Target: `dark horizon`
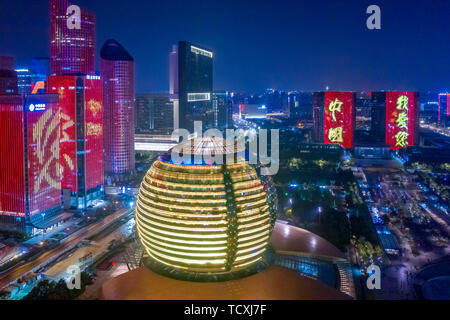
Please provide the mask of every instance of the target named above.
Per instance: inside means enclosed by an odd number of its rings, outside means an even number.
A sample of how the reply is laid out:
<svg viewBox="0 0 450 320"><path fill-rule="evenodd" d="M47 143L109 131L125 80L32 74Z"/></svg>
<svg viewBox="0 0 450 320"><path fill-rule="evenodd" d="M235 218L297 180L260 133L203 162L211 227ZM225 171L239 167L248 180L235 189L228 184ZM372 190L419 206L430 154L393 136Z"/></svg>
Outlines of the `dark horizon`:
<svg viewBox="0 0 450 320"><path fill-rule="evenodd" d="M168 54L174 44L183 39L210 48L214 51L214 88L234 91L259 92L267 88L310 91L324 90L327 85L330 90L374 91L387 90L447 91L450 86L448 55L450 44L443 36L450 32L447 15L450 10L450 2L444 0L428 1L382 1L350 0L338 2L334 1L236 1L176 0L172 1L154 0L147 1L133 0L126 2L115 0L74 0L73 3L93 12L96 17L96 63L98 71L101 46L109 38L118 40L136 61L136 92L167 92L169 88L168 73ZM49 56L49 41L48 0L24 0L20 1L4 0L0 3L0 54L15 55L17 68L29 66L33 57ZM366 25L366 9L372 3L381 7L382 30L367 30Z"/></svg>

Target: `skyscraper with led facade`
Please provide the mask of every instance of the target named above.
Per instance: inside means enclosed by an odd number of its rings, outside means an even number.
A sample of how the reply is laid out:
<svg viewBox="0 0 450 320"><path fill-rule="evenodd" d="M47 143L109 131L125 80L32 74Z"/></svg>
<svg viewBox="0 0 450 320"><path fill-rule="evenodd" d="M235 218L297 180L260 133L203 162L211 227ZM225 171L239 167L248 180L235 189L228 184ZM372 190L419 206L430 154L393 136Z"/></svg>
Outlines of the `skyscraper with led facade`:
<svg viewBox="0 0 450 320"><path fill-rule="evenodd" d="M103 81L103 100L104 124L105 172L112 175L128 173L134 170L135 163L134 150L134 58L115 40L109 39L104 44L101 50L101 73Z"/></svg>
<svg viewBox="0 0 450 320"><path fill-rule="evenodd" d="M60 152L62 179L63 199L65 208L74 207L83 209L92 204L93 200L100 198L103 194L104 175L103 168L103 108L102 81L100 76L89 75L87 76L52 76L47 79L47 89L49 93L59 94L61 124L60 137Z"/></svg>
<svg viewBox="0 0 450 320"><path fill-rule="evenodd" d="M315 92L313 96L314 137L315 141L319 143L332 144L336 144L345 149L352 149L354 145L354 134L356 117L355 106L355 93L351 92L330 92Z"/></svg>
<svg viewBox="0 0 450 320"><path fill-rule="evenodd" d="M45 94L24 96L18 95L0 96L0 220L3 226L7 225L31 232L37 228L45 228L45 222L61 210L61 182L59 145L60 141L60 116L58 104L58 95L51 95Z"/></svg>
<svg viewBox="0 0 450 320"><path fill-rule="evenodd" d="M415 145L418 143L419 122L419 92L386 92L386 142L390 147L392 149L400 149Z"/></svg>
<svg viewBox="0 0 450 320"><path fill-rule="evenodd" d="M50 50L51 54L50 61L50 75L65 75L94 74L95 70L95 16L91 13L73 4L66 0L50 0Z"/></svg>

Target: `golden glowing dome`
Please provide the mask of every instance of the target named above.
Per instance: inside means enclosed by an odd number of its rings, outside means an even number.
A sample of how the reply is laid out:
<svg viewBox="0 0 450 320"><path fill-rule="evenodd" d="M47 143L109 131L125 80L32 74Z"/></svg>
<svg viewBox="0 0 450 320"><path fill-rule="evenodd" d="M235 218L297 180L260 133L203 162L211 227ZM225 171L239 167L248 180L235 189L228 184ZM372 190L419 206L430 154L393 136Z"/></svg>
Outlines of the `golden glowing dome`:
<svg viewBox="0 0 450 320"><path fill-rule="evenodd" d="M208 274L213 275L230 274L250 269L263 259L263 255L267 250L275 219L267 202L265 188L254 169L247 163L216 165L180 165L172 163L168 154L159 158L147 173L142 183L137 199L136 214L137 230L141 241L152 262L152 269L156 266L159 271L167 271L167 275L175 276L173 270L178 274ZM194 152L203 152L205 147L223 149L223 144L217 145L214 140L209 140L193 149Z"/></svg>

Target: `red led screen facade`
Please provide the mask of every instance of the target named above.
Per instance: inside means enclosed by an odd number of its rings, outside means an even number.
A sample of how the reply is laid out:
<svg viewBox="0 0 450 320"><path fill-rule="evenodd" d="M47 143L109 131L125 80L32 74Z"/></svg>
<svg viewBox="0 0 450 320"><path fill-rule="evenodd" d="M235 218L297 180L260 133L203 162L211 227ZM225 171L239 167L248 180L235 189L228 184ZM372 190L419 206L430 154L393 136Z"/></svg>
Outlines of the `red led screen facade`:
<svg viewBox="0 0 450 320"><path fill-rule="evenodd" d="M25 217L25 175L24 152L23 119L23 108L21 96L0 96L0 215L19 217Z"/></svg>
<svg viewBox="0 0 450 320"><path fill-rule="evenodd" d="M95 16L91 13L79 7L73 6L68 0L50 0L50 50L51 54L50 63L50 69L51 75L57 75L93 74L95 71ZM80 14L81 20L79 24L76 23L77 14ZM80 12L76 12L79 8Z"/></svg>
<svg viewBox="0 0 450 320"><path fill-rule="evenodd" d="M29 216L54 208L61 205L61 187L60 154L59 148L60 140L60 116L57 96L53 96L53 101L41 102L35 102L31 99L27 100L25 104L27 128L27 146L28 168L28 194Z"/></svg>
<svg viewBox="0 0 450 320"><path fill-rule="evenodd" d="M392 149L402 149L415 144L416 140L418 121L418 94L414 92L388 92L386 95L386 142L390 147Z"/></svg>
<svg viewBox="0 0 450 320"><path fill-rule="evenodd" d="M325 92L324 105L324 143L331 144L338 144L343 148L349 149L353 148L355 119L354 93L350 92Z"/></svg>
<svg viewBox="0 0 450 320"><path fill-rule="evenodd" d="M93 79L88 76L85 80L85 162L85 176L86 190L102 185L103 185L104 181L103 156L103 107L102 102L103 98L102 87L102 82L99 78Z"/></svg>
<svg viewBox="0 0 450 320"><path fill-rule="evenodd" d="M57 208L61 205L61 183L59 151L60 118L58 102L58 95L37 95L24 98L20 96L0 96L0 215L25 218Z"/></svg>
<svg viewBox="0 0 450 320"><path fill-rule="evenodd" d="M60 165L62 177L62 188L71 190L73 192L77 192L78 188L77 181L77 163L76 114L75 110L76 94L76 76L56 76L54 77L48 77L48 92L51 93L59 94L60 116L61 120L60 131Z"/></svg>

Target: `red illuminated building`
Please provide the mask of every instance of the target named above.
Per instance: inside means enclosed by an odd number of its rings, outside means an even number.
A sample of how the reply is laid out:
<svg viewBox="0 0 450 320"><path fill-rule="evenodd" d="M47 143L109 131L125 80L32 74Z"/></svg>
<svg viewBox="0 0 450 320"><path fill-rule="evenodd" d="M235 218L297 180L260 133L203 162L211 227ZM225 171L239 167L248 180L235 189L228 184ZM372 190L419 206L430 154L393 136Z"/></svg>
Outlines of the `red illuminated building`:
<svg viewBox="0 0 450 320"><path fill-rule="evenodd" d="M116 41L111 39L106 41L101 50L101 73L103 81L104 129L105 169L105 173L115 175L128 173L134 170L135 165L134 144L134 58Z"/></svg>
<svg viewBox="0 0 450 320"><path fill-rule="evenodd" d="M70 207L85 208L90 205L92 201L102 196L104 180L103 167L103 133L102 82L99 76L91 76L52 76L47 79L49 93L58 93L60 98L61 125L60 136L60 151L64 207Z"/></svg>
<svg viewBox="0 0 450 320"><path fill-rule="evenodd" d="M392 149L400 149L415 145L418 140L419 112L419 94L416 92L386 92L386 142L390 147Z"/></svg>
<svg viewBox="0 0 450 320"><path fill-rule="evenodd" d="M95 16L91 13L75 5L66 0L50 0L50 50L51 54L50 63L50 75L68 75L91 74L95 74Z"/></svg>
<svg viewBox="0 0 450 320"><path fill-rule="evenodd" d="M0 96L0 214L2 223L18 225L22 228L40 228L45 221L61 210L61 182L59 145L60 135L60 117L58 105L58 95L32 95L23 97L18 95Z"/></svg>
<svg viewBox="0 0 450 320"><path fill-rule="evenodd" d="M327 144L338 144L343 148L349 149L353 148L354 140L355 116L355 94L352 92L325 92L324 96L323 137L323 142Z"/></svg>

